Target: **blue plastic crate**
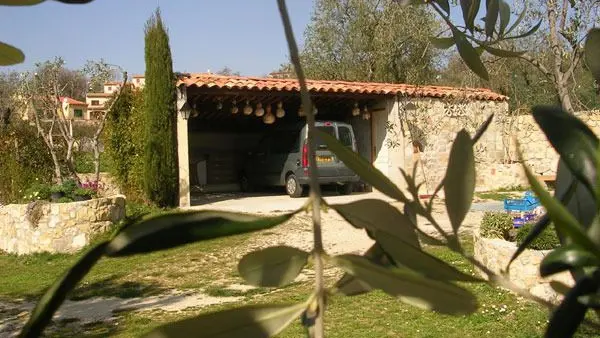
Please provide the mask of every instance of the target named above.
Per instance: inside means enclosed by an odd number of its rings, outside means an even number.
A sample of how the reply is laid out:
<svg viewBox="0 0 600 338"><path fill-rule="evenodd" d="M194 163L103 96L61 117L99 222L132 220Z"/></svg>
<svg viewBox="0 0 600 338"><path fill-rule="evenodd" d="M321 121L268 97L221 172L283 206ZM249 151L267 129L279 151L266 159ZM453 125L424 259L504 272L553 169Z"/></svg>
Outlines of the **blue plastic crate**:
<svg viewBox="0 0 600 338"><path fill-rule="evenodd" d="M524 194L524 197L520 199L504 199L504 209L509 212L525 212L532 211L536 208L540 206L540 203L538 198L534 196L532 192L528 191Z"/></svg>

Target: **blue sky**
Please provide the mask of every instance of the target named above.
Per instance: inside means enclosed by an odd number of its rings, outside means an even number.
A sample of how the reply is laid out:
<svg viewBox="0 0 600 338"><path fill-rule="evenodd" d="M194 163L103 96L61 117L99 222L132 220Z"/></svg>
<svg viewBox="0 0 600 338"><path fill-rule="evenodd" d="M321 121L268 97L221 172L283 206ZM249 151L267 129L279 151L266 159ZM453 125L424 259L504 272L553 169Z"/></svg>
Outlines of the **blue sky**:
<svg viewBox="0 0 600 338"><path fill-rule="evenodd" d="M87 60L104 58L107 62L123 66L131 75L144 73L144 24L159 4L169 32L175 71L194 72L216 71L226 66L245 75L266 75L288 59L287 47L275 0L96 0L87 5L68 5L53 1L47 1L39 5L28 7L12 7L0 6L0 40L21 48L26 54L26 63L2 71L33 69L34 63L60 56L64 58L69 68L76 69L81 68ZM298 42L302 44L304 31L311 18L314 0L287 0L293 26ZM458 22L462 21L459 10L453 8L453 18Z"/></svg>
<svg viewBox="0 0 600 338"><path fill-rule="evenodd" d="M275 0L96 0L86 5L67 5L52 1L29 7L10 7L0 6L0 40L21 48L26 55L25 63L8 70L22 70L31 69L35 63L61 55L69 68L80 68L86 60L104 58L107 62L120 65L133 74L144 73L144 24L159 4L169 32L175 70L185 72L215 71L227 66L246 75L265 75L287 60L287 47ZM288 6L297 40L301 40L312 13L313 0L288 0Z"/></svg>

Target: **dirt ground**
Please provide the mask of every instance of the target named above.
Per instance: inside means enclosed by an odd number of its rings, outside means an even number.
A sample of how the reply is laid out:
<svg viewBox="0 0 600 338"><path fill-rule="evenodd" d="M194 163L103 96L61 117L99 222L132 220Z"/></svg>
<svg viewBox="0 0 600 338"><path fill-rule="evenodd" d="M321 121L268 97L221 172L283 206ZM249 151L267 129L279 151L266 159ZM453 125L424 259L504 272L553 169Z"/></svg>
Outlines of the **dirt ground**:
<svg viewBox="0 0 600 338"><path fill-rule="evenodd" d="M139 311L158 309L165 311L176 311L238 301L238 297L216 297L200 292L184 292L176 290L156 296L125 299L96 297L80 301L66 301L54 318L96 322L112 320L117 312L128 310ZM306 213L300 213L285 224L253 236L242 246L229 254L232 259L254 250L276 245L287 245L309 251L312 247L313 240L311 216ZM306 203L307 198L293 199L285 195L260 196L213 196L213 202L190 208L192 210L200 210L207 209L269 214L293 211ZM332 209L322 213L323 237L325 250L332 255L347 253L360 254L368 249L373 242L364 231L354 228ZM0 303L0 331L0 336L15 336L28 313L33 307L33 303ZM378 193L370 193L347 196L325 196L327 203L345 203L367 198L376 198L390 202L390 199ZM464 234L469 234L480 222L484 211L470 211L460 231ZM434 216L445 230L452 231L442 201L434 205ZM440 237L437 232L426 220L418 219L419 227L425 232L436 237ZM245 288L249 286L233 284L228 288ZM298 282L310 277L305 274L298 276ZM337 275L338 271L326 271L326 275ZM401 208L401 204L393 204Z"/></svg>

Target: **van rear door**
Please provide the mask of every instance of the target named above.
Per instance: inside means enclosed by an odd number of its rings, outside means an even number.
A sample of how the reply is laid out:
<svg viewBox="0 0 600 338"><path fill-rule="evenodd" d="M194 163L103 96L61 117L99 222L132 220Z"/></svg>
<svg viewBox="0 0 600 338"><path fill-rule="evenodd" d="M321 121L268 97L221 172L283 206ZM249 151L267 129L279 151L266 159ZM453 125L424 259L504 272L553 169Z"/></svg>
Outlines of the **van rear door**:
<svg viewBox="0 0 600 338"><path fill-rule="evenodd" d="M338 176L338 163L336 157L328 148L324 141L317 136L315 140L316 142L316 159L318 168L319 176L322 177L334 177ZM334 123L329 122L317 122L316 126L319 130L337 138L336 128Z"/></svg>
<svg viewBox="0 0 600 338"><path fill-rule="evenodd" d="M348 147L356 152L356 144L355 139L351 125L338 123L337 125L338 139L342 145ZM352 176L356 174L344 164L341 160L337 159L337 164L338 176Z"/></svg>

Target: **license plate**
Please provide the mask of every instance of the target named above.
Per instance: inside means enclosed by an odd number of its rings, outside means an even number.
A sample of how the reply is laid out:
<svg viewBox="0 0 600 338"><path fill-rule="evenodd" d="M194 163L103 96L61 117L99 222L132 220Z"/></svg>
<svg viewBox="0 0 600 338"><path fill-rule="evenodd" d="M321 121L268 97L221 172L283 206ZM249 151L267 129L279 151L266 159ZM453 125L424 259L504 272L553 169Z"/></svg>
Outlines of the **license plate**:
<svg viewBox="0 0 600 338"><path fill-rule="evenodd" d="M317 156L317 162L327 163L332 162L333 162L333 157L331 156Z"/></svg>

